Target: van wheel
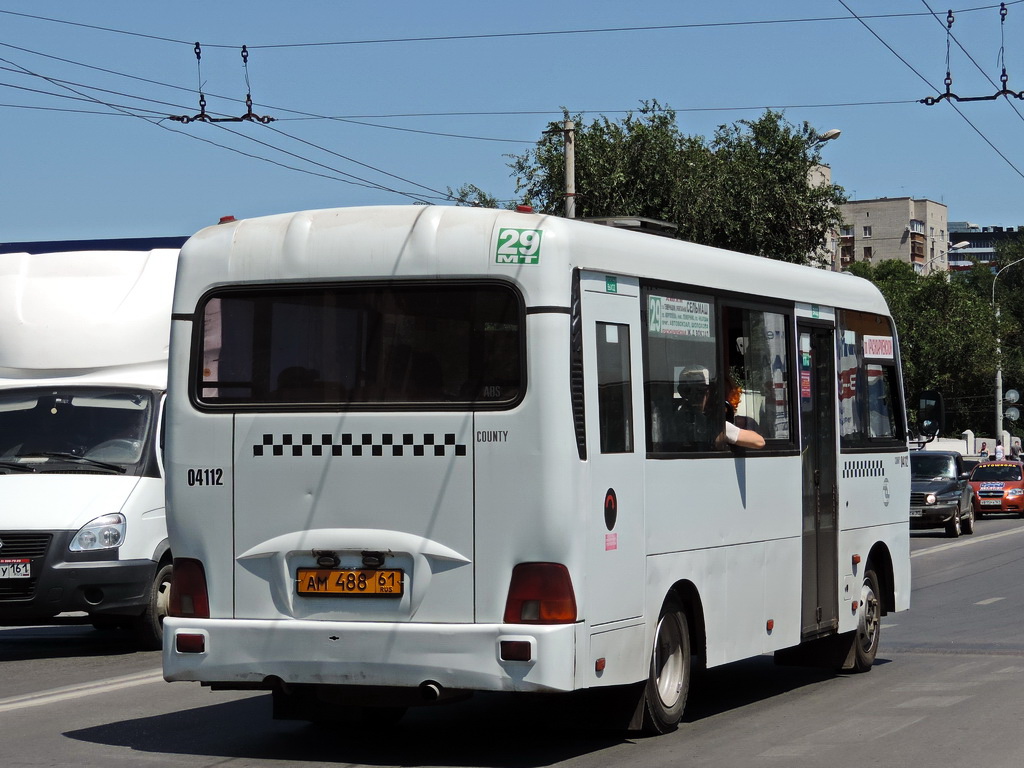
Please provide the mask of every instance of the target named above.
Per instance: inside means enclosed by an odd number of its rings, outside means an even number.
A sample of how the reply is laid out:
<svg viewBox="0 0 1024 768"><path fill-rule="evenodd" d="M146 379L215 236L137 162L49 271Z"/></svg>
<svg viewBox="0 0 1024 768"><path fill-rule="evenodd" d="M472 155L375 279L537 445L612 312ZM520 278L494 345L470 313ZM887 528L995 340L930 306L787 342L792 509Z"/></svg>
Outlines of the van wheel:
<svg viewBox="0 0 1024 768"><path fill-rule="evenodd" d="M138 645L144 650L159 650L162 646L163 637L162 622L168 611L168 604L170 591L172 567L170 563L165 563L158 567L154 578L146 608L141 615L135 618L133 627Z"/></svg>
<svg viewBox="0 0 1024 768"><path fill-rule="evenodd" d="M675 730L682 716L687 696L691 670L691 653L687 617L676 599L668 599L659 618L652 651L650 670L644 693L644 706L643 727L648 733L661 734Z"/></svg>
<svg viewBox="0 0 1024 768"><path fill-rule="evenodd" d="M878 579L874 571L868 567L863 578L857 616L857 626L854 642L854 658L853 671L858 672L865 672L871 669L877 654L880 638L881 603Z"/></svg>

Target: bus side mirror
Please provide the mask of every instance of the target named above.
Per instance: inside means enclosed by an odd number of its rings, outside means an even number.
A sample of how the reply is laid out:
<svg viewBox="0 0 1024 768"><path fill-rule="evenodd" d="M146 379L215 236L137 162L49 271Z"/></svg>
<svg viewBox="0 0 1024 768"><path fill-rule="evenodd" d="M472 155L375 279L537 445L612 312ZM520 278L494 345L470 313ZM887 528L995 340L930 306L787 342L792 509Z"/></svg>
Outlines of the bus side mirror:
<svg viewBox="0 0 1024 768"><path fill-rule="evenodd" d="M942 430L945 419L944 406L941 393L934 390L928 390L920 393L918 398L917 421L917 430L920 435L927 438L933 438Z"/></svg>

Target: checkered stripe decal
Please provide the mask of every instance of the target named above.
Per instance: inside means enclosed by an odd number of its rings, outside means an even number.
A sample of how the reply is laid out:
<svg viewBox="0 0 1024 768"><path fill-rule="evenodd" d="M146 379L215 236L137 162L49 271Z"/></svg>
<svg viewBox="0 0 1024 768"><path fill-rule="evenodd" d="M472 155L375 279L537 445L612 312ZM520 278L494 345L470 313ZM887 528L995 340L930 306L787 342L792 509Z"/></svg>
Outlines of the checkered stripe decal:
<svg viewBox="0 0 1024 768"><path fill-rule="evenodd" d="M844 462L842 473L842 478L879 477L884 477L885 473L882 460L852 460Z"/></svg>
<svg viewBox="0 0 1024 768"><path fill-rule="evenodd" d="M365 456L379 457L384 456L467 456L467 446L456 442L456 435L452 433L443 435L406 433L401 435L386 433L378 436L366 433L358 435L346 432L337 439L331 434L306 434L264 434L261 442L253 445L254 457L271 456L275 457L284 456L300 457L307 456L352 456L356 457Z"/></svg>

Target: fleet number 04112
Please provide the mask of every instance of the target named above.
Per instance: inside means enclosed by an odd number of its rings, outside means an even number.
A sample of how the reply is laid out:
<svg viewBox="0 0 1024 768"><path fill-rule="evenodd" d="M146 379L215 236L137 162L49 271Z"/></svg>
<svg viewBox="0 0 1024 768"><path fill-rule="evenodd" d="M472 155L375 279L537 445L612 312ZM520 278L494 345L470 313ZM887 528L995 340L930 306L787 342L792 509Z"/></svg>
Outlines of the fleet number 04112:
<svg viewBox="0 0 1024 768"><path fill-rule="evenodd" d="M187 482L188 486L223 486L223 468L191 468L187 470Z"/></svg>

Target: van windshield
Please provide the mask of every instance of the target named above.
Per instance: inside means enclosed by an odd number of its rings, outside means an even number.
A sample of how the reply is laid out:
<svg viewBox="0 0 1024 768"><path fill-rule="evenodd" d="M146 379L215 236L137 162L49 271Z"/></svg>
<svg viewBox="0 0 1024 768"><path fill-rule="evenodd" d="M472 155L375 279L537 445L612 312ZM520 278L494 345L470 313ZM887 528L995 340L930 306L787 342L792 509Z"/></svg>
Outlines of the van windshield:
<svg viewBox="0 0 1024 768"><path fill-rule="evenodd" d="M285 408L299 404L315 407L381 408L510 407L522 396L523 312L519 294L507 284L432 282L303 286L280 285L253 290L224 291L208 298L201 310L203 323L195 369L194 392L198 402L210 405L248 405Z"/></svg>
<svg viewBox="0 0 1024 768"><path fill-rule="evenodd" d="M152 394L145 391L69 387L0 390L0 470L49 471L111 471L121 473L142 460L152 412Z"/></svg>

